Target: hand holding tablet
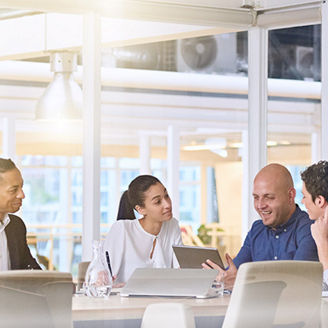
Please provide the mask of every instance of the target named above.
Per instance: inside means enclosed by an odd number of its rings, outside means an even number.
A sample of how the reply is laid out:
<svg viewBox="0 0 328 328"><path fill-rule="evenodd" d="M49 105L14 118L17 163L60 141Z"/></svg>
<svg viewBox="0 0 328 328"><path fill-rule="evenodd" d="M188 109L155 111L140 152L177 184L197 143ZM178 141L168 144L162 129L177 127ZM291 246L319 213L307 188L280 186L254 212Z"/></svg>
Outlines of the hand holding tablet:
<svg viewBox="0 0 328 328"><path fill-rule="evenodd" d="M180 266L180 268L202 268L202 263L206 263L206 260L210 260L215 263L224 270L224 266L220 254L216 248L203 247L191 246L179 246L176 245L172 246Z"/></svg>

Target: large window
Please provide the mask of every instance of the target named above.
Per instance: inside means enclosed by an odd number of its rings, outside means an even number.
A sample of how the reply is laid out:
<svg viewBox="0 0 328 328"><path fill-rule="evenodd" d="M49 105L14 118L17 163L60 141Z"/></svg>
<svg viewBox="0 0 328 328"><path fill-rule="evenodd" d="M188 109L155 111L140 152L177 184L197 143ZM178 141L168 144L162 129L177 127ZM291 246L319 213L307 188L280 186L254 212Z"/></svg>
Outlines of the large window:
<svg viewBox="0 0 328 328"><path fill-rule="evenodd" d="M305 207L302 203L302 197L303 199L302 190L302 185L301 172L305 170L306 168L306 166L294 165L287 165L287 167L291 174L294 182L294 186L296 190L296 194L295 201L300 207L302 210L306 211Z"/></svg>
<svg viewBox="0 0 328 328"><path fill-rule="evenodd" d="M181 223L185 224L189 224L196 230L200 223L200 219L201 201L200 192L201 188L200 183L200 166L182 166L180 169L180 219Z"/></svg>
<svg viewBox="0 0 328 328"><path fill-rule="evenodd" d="M293 92L290 92L289 97L284 99L280 107L277 104L280 94L269 97L268 134L268 162L277 162L286 165L292 174L296 191L296 201L301 208L305 209L301 203L302 196L301 192L302 184L300 173L307 165L316 160L315 150L318 149L318 128L315 123L312 124L308 121L316 122L315 117L319 116L320 101L312 91L305 94L301 93L298 88L294 88ZM279 84L284 85L291 91L294 83L298 85L306 82L309 90L318 84L316 81L320 81L321 77L321 54L320 25L313 25L290 28L271 30L269 33L269 48L268 55L269 69L268 74L270 78L280 79ZM276 121L276 117L281 117L281 121L278 126ZM302 81L290 81L292 80L304 80Z"/></svg>

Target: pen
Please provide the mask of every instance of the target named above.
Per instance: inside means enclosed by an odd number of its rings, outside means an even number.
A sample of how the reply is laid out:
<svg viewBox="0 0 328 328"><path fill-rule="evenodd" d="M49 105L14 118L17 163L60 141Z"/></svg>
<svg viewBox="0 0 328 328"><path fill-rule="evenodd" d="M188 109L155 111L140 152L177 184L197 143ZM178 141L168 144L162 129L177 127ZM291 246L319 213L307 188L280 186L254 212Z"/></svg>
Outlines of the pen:
<svg viewBox="0 0 328 328"><path fill-rule="evenodd" d="M113 276L112 273L111 264L110 263L109 252L108 251L104 252L106 253L106 259L109 271L110 271L111 276Z"/></svg>

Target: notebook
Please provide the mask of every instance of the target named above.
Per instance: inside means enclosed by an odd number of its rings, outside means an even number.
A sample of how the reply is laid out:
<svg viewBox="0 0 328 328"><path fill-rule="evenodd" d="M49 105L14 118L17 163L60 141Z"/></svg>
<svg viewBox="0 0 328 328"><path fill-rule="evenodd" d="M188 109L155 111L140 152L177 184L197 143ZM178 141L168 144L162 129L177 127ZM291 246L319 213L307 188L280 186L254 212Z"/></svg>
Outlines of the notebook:
<svg viewBox="0 0 328 328"><path fill-rule="evenodd" d="M207 258L218 265L224 270L224 266L220 254L216 248L202 247L193 246L173 245L173 249L178 261L181 268L202 268L201 264L206 262Z"/></svg>
<svg viewBox="0 0 328 328"><path fill-rule="evenodd" d="M218 273L216 270L192 269L151 268L137 268L132 275L124 287L120 290L120 296L124 297L131 296L158 296L181 297L189 297L204 298L215 297L219 295L218 290L214 287L212 285Z"/></svg>

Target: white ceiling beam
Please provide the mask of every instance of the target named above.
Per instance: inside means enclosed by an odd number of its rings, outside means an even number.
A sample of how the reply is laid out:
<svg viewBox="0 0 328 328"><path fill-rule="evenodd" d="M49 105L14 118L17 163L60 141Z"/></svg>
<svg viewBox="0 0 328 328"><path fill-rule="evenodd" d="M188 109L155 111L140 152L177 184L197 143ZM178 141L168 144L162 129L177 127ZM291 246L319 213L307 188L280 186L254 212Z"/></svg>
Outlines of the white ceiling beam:
<svg viewBox="0 0 328 328"><path fill-rule="evenodd" d="M280 9L264 10L262 12L258 12L256 25L265 28L270 29L274 29L317 24L321 24L321 9L320 5L321 1L311 1L311 3L301 4L297 6L294 6Z"/></svg>
<svg viewBox="0 0 328 328"><path fill-rule="evenodd" d="M239 28L217 26L215 27L191 24L182 24L144 21L102 18L102 48L111 47L117 47L158 42L188 38L236 32L243 30Z"/></svg>
<svg viewBox="0 0 328 328"><path fill-rule="evenodd" d="M73 50L79 52L81 51L83 39L82 15L48 13L5 20L0 20L0 60L15 59L21 59L45 56L54 51L59 50ZM147 22L142 21L102 18L101 39L102 48L123 46L160 41L164 41L183 38L231 32L236 30L221 28L210 28L205 26Z"/></svg>
<svg viewBox="0 0 328 328"><path fill-rule="evenodd" d="M158 135L158 131L166 131L168 125L173 124L177 125L181 130L181 136L185 136L185 130L188 136L190 129L196 129L199 127L211 129L216 129L218 134L240 131L247 129L247 122L224 122L213 120L209 121L207 120L189 121L178 119L164 119L159 118L150 120L146 120L142 118L113 117L102 124L102 134L106 135L108 131L115 134L120 131L119 135L128 129L128 134L137 137L140 130L148 130L150 135L153 128L153 135ZM273 133L282 133L291 134L295 133L304 135L313 133L314 128L308 124L301 125L275 124L268 124L268 132ZM25 120L17 120L16 128L17 132L43 133L45 137L49 134L56 134L55 130L55 126L52 128L41 128L41 123L34 121L28 122ZM67 141L71 141L71 135L67 140ZM64 139L68 137L65 135ZM121 130L121 126L124 130ZM65 129L62 128L61 131Z"/></svg>
<svg viewBox="0 0 328 328"><path fill-rule="evenodd" d="M156 90L169 90L195 92L237 94L248 95L248 77L206 74L160 71L130 69L110 68L102 68L102 85L112 87L142 88ZM49 82L52 77L49 64L11 61L0 61L0 80L39 82ZM268 79L268 92L269 96L316 99L320 99L321 95L321 82L277 79ZM82 68L78 66L78 71L75 75L76 79L81 83L82 75Z"/></svg>
<svg viewBox="0 0 328 328"><path fill-rule="evenodd" d="M316 0L287 0L289 1L283 0L259 0L259 5L255 8L258 9L263 10L276 9L280 9L306 5L317 4L321 2L322 1Z"/></svg>
<svg viewBox="0 0 328 328"><path fill-rule="evenodd" d="M137 118L129 119L121 117L114 117L106 122L106 129L114 129L119 126L123 126L131 131L138 125L138 129L154 129L154 131L162 130L166 129L169 124L174 124L180 127L182 137L185 130L196 129L200 127L207 128L218 129L218 133L221 131L231 132L240 131L247 129L247 121L221 121L213 119L211 120L202 120L201 117L197 120L190 120L190 121L179 119L174 119L158 118L147 121L143 118ZM268 132L284 133L291 134L291 133L310 134L314 131L314 126L309 125L308 120L304 124L300 125L280 124L268 124ZM271 118L269 114L269 119Z"/></svg>
<svg viewBox="0 0 328 328"><path fill-rule="evenodd" d="M0 0L0 8L10 8L20 10L27 10L62 13L79 14L92 11L106 17L140 20L182 24L199 25L217 27L223 26L245 30L251 26L257 25L268 28L277 28L285 26L302 25L320 23L320 9L321 1L307 0L270 0L254 1L254 10L240 8L246 1L237 0L207 1L203 0L200 6L200 1L181 0L169 1L157 0L153 1L141 0L137 1L131 0L110 1L100 0L89 1L85 0L59 0L55 1L47 0ZM256 23L256 16L255 11L259 15Z"/></svg>
<svg viewBox="0 0 328 328"><path fill-rule="evenodd" d="M174 108L177 110L187 108L201 110L205 109L207 110L230 111L232 115L238 114L238 110L245 111L248 103L247 98L217 97L190 95L181 95L154 93L111 91L102 91L101 95L102 105L111 105L113 106L123 104L127 106L138 106L146 108L156 106L164 108ZM8 85L0 85L0 98L1 112L10 105L11 110L17 107L18 113L24 113L26 109L30 111L44 91L45 88L28 86ZM320 108L320 102L282 100L269 100L268 105L269 112L273 112L287 114L313 114L318 112Z"/></svg>
<svg viewBox="0 0 328 328"><path fill-rule="evenodd" d="M45 50L46 46L45 42L46 38L45 31L46 31L45 24L46 26L45 15L37 15L33 16L29 16L23 17L0 21L0 59L3 58L15 59L17 54L24 54L27 59L30 53L39 53Z"/></svg>
<svg viewBox="0 0 328 328"><path fill-rule="evenodd" d="M127 92L103 91L102 96L102 104L118 104L124 102L125 104L138 105L146 107L156 105L166 107L185 108L217 110L229 110L232 114L238 110L247 110L248 101L247 98L215 97L206 96L186 95L156 94ZM320 104L316 102L274 100L269 100L268 107L269 112L286 113L295 113L312 114L316 111L319 110Z"/></svg>
<svg viewBox="0 0 328 328"><path fill-rule="evenodd" d="M215 0L203 0L200 2L199 0L152 0L153 2L160 3L164 3L162 2L169 3L173 3L182 5L186 5L199 6L201 2L203 7L204 6L208 7L226 9L241 9L245 1L243 0L219 0L221 1Z"/></svg>
<svg viewBox="0 0 328 328"><path fill-rule="evenodd" d="M71 130L70 129L69 134L58 134L58 128L56 132L55 127L50 127L50 130L45 128L41 131L34 128L29 130L28 139L25 136L25 141L29 143L37 142L38 143L43 142L76 143L80 143L82 135L77 129ZM138 132L131 129L126 130L118 129L114 126L117 122L114 121L109 130L107 127L102 129L102 144L105 145L111 144L116 145L138 145ZM155 130L148 130L147 133L151 136L153 146L161 146L165 147L166 143L165 137L167 134L167 130L163 129L161 131ZM293 140L289 139L293 144L310 144L310 138L296 130L293 135L298 135ZM211 128L216 130L216 134L212 133L212 135L227 137L229 138L229 132L216 127ZM190 143L190 135L184 131L180 138L183 143ZM192 139L197 139L202 142L204 136L195 134ZM284 140L283 136L280 132L280 136L274 137L274 140ZM22 131L18 129L18 136L21 135ZM312 131L303 131L310 135ZM128 127L133 126L133 124L128 125ZM274 126L271 132L274 132ZM288 134L289 131L284 131ZM24 124L22 121L20 125Z"/></svg>
<svg viewBox="0 0 328 328"><path fill-rule="evenodd" d="M229 26L229 27L246 29L254 23L254 17L250 10L244 9L221 9L216 6L212 6L199 4L190 5L189 3L176 1L172 2L161 1L161 2L142 0L119 0L121 1L95 0L92 1L86 0L0 0L0 8L9 8L23 10L33 10L47 12L53 12L79 14L83 14L89 12L94 12L100 15L115 18L131 19L172 23L211 26Z"/></svg>
<svg viewBox="0 0 328 328"><path fill-rule="evenodd" d="M180 125L184 129L192 127L197 128L207 126L213 126L230 130L236 130L241 126L247 125L247 103L245 103L245 108L232 110L230 109L224 109L216 110L204 108L195 109L184 104L185 107L170 105L150 105L146 106L142 104L138 105L129 103L124 101L124 96L122 95L121 103L107 104L102 104L102 126L111 125L114 121L117 129L119 121L123 129L128 121L134 124L133 130L149 127L156 129L159 127L164 128L173 121ZM269 124L280 126L282 131L284 131L289 128L291 133L293 131L305 132L314 126L312 113L297 113L281 112L269 112L268 119ZM39 122L33 122L36 100L20 99L2 99L0 101L1 115L14 117L20 120L26 120L32 122L25 122L26 126L29 124L36 124ZM299 104L291 102L288 107L297 107ZM312 104L313 108L313 113L317 108L317 104ZM179 96L175 96L175 99L180 105ZM181 96L181 100L185 99ZM289 124L293 121L293 125Z"/></svg>

